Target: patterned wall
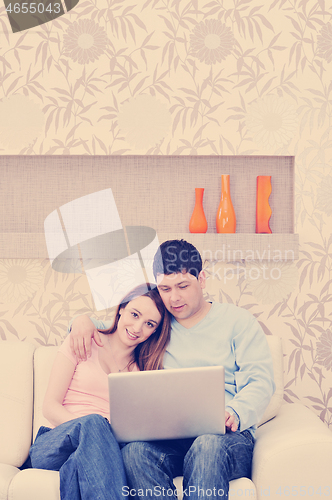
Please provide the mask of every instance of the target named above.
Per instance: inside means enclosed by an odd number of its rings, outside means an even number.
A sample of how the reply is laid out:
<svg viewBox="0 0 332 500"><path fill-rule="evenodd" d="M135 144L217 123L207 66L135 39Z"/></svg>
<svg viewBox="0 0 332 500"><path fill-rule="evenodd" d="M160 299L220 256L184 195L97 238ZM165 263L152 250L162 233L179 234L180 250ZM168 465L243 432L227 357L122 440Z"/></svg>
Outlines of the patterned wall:
<svg viewBox="0 0 332 500"><path fill-rule="evenodd" d="M0 38L0 153L5 154L184 154L263 154L296 156L296 230L300 235L300 259L297 263L275 262L268 264L277 270L278 280L267 270L254 280L250 265L226 266L211 262L205 265L209 277L207 293L214 300L233 302L250 310L265 326L266 331L283 337L285 356L285 400L300 401L313 409L330 427L332 423L332 275L332 158L331 154L332 82L332 5L324 0L150 0L134 2L118 0L82 1L70 13L38 28L12 35L4 6L0 10L1 33ZM41 344L60 343L68 320L77 310L94 311L85 277L67 277L53 272L47 261L1 259L0 264L0 338L26 339Z"/></svg>

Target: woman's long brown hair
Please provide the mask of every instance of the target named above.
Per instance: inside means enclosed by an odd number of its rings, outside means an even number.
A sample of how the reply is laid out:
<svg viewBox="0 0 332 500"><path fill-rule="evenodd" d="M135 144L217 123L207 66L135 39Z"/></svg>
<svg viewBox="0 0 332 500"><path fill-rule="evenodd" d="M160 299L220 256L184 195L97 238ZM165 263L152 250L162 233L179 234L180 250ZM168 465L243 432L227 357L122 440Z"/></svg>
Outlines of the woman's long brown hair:
<svg viewBox="0 0 332 500"><path fill-rule="evenodd" d="M136 287L126 295L116 309L113 326L106 330L98 330L102 333L107 334L112 334L117 330L121 309L125 308L129 302L140 296L145 296L150 298L156 306L161 316L161 320L155 332L145 341L137 345L133 354L133 358L128 367L128 370L132 364L136 363L140 371L147 370L163 369L163 358L170 339L171 321L170 315L164 305L157 288L153 285L149 284L143 284ZM147 291L147 287L151 288Z"/></svg>

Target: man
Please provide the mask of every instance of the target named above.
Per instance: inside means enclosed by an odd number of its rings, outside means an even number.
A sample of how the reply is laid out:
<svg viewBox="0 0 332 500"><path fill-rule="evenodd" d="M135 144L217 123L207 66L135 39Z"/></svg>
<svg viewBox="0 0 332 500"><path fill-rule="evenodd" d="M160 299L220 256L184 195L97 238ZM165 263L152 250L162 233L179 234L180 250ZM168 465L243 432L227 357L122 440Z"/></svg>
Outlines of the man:
<svg viewBox="0 0 332 500"><path fill-rule="evenodd" d="M265 336L257 321L248 311L230 304L211 303L204 300L205 276L200 255L194 246L183 240L164 241L155 257L153 268L159 292L166 307L173 316L171 340L164 358L164 368L174 368L215 365L222 365L225 369L225 394L226 406L225 417L226 435L205 435L192 439L185 439L129 443L122 450L129 486L128 494L142 498L158 498L164 496L175 499L173 478L183 474L184 498L188 497L192 500L200 498L227 498L230 480L242 477L250 477L255 429L265 410L274 391L272 360ZM92 336L98 341L98 333L88 318L77 318L72 325L75 349L85 355L82 341L84 337L85 348L88 352ZM97 327L104 328L104 324L96 323Z"/></svg>

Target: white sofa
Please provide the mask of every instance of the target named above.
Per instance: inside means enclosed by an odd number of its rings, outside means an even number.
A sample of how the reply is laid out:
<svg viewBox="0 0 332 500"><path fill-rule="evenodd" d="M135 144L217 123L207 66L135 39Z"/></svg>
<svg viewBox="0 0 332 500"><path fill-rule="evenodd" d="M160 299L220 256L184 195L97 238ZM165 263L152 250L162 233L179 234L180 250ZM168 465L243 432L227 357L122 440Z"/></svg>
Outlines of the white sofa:
<svg viewBox="0 0 332 500"><path fill-rule="evenodd" d="M285 500L289 497L299 496L322 499L332 494L332 434L325 424L310 410L302 405L294 404L282 404L283 394L283 359L280 338L268 336L268 340L272 355L277 389L257 431L252 470L252 480L241 478L230 483L230 500L243 500L243 497L262 500L268 497L277 500ZM19 468L27 458L30 445L41 425L48 425L41 411L43 399L52 363L57 351L56 347L36 347L26 342L0 341L0 500L59 500L59 472L30 469L20 470ZM181 490L181 478L177 478L174 484Z"/></svg>

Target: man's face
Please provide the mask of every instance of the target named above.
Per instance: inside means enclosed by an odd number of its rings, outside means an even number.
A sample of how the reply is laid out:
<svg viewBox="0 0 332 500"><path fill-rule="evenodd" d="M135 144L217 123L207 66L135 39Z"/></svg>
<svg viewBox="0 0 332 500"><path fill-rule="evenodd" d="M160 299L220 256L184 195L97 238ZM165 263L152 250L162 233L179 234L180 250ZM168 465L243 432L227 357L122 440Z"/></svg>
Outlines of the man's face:
<svg viewBox="0 0 332 500"><path fill-rule="evenodd" d="M159 274L157 277L158 290L167 310L181 323L181 321L190 318L201 311L205 304L205 301L203 297L203 288L205 288L205 275L203 271L201 271L197 279L196 277L187 272L175 273L169 275Z"/></svg>

